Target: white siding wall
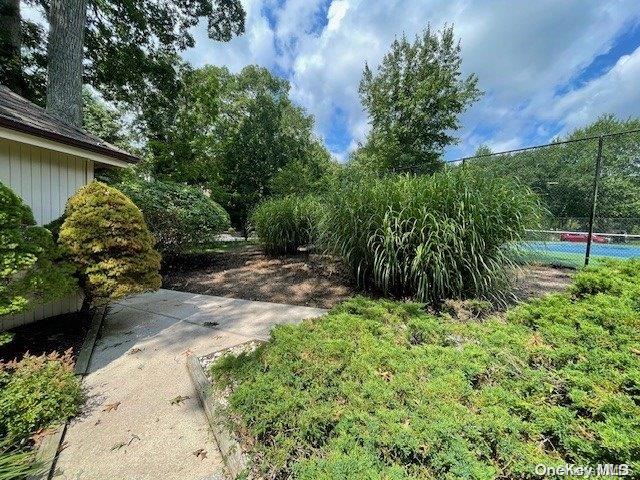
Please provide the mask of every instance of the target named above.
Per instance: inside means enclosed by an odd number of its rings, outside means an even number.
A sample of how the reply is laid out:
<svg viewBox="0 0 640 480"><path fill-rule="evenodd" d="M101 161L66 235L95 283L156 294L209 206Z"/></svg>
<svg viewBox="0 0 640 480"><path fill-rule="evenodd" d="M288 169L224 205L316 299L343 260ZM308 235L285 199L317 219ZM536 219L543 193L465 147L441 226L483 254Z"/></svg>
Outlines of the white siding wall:
<svg viewBox="0 0 640 480"><path fill-rule="evenodd" d="M93 179L93 161L79 157L8 140L0 139L0 181L11 187L32 209L37 223L41 225L60 217L64 210L67 200L81 187Z"/></svg>
<svg viewBox="0 0 640 480"><path fill-rule="evenodd" d="M36 222L41 225L45 224L61 216L64 211L67 200L81 187L93 179L93 161L80 157L0 138L0 180L17 194L32 208ZM31 312L0 317L0 331L37 320L78 310L81 305L81 298L79 294L72 297L40 306Z"/></svg>

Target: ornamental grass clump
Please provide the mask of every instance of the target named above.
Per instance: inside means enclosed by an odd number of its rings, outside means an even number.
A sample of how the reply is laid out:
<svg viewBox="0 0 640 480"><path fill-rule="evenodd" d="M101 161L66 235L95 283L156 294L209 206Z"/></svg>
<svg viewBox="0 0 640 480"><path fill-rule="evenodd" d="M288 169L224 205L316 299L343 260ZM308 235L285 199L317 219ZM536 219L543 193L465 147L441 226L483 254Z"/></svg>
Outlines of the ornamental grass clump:
<svg viewBox="0 0 640 480"><path fill-rule="evenodd" d="M44 468L39 464L35 462L35 455L31 452L19 451L8 446L6 441L0 441L0 480L15 480L29 478L32 476L42 475Z"/></svg>
<svg viewBox="0 0 640 480"><path fill-rule="evenodd" d="M76 265L84 292L86 305L103 303L130 295L158 289L161 285L160 268L160 256L154 249L154 239L145 222L142 214L129 198L116 189L95 181L81 189L68 201L65 213L65 219L59 234L59 242L72 262Z"/></svg>
<svg viewBox="0 0 640 480"><path fill-rule="evenodd" d="M51 301L68 295L75 291L77 284L74 278L72 265L61 260L59 250L55 244L51 234L47 229L37 226L31 210L21 199L0 181L0 315L19 313L44 302Z"/></svg>
<svg viewBox="0 0 640 480"><path fill-rule="evenodd" d="M230 225L229 215L219 204L215 202L200 189L192 186L176 183L156 180L130 179L119 184L118 188L131 199L142 212L149 228L156 240L156 248L163 254L173 255L195 251L214 243L218 234L229 229Z"/></svg>
<svg viewBox="0 0 640 480"><path fill-rule="evenodd" d="M316 229L321 210L321 203L315 198L310 196L304 197L289 196L285 197L269 199L260 204L254 211L251 217L251 222L260 241L266 253L271 254L289 254L296 253L300 247L309 245L314 242Z"/></svg>
<svg viewBox="0 0 640 480"><path fill-rule="evenodd" d="M640 469L640 305L638 301L640 261L608 265L621 277L623 289L582 295L572 291L537 299L508 311L505 315L458 319L447 313L433 315L420 304L356 298L335 307L328 315L293 326L277 326L268 342L252 353L224 357L211 368L212 375L221 388L230 387L229 413L251 453L255 472L265 479L288 478L309 480L350 479L536 479L535 466L627 464L634 476Z"/></svg>
<svg viewBox="0 0 640 480"><path fill-rule="evenodd" d="M463 168L452 168L430 176L401 175L378 178L367 177L362 180L349 182L328 197L328 212L322 226L322 238L329 250L339 255L350 268L360 285L381 290L384 294L402 298L409 297L437 306L445 299L481 298L504 304L509 295L509 270L512 265L513 248L509 246L522 238L526 227L535 225L539 218L540 206L537 196L527 188L511 181L475 175Z"/></svg>

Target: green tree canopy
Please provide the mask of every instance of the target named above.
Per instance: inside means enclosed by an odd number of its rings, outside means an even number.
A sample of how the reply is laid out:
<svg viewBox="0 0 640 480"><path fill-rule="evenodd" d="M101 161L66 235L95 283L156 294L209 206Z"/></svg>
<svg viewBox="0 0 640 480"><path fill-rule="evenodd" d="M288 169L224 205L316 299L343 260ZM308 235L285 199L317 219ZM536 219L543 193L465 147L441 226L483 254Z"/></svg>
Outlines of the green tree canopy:
<svg viewBox="0 0 640 480"><path fill-rule="evenodd" d="M87 18L84 47L84 81L98 90L106 100L125 103L136 113L146 133L152 136L160 135L166 122L170 121L175 99L181 87L180 77L186 66L180 59L179 52L196 45L192 29L200 20L207 20L209 38L218 41L226 41L244 32L245 13L239 0L175 0L159 2L155 0L87 0ZM30 100L43 104L46 90L47 40L47 27L22 18L19 9L10 5L0 11L0 15L10 22L20 25L20 36L0 35L0 83L7 85ZM43 17L47 20L51 0L23 0L22 3L39 9ZM16 69L21 70L21 76L15 76Z"/></svg>
<svg viewBox="0 0 640 480"><path fill-rule="evenodd" d="M461 46L454 36L453 27L446 27L440 32L435 32L429 27L411 43L405 36L392 42L390 53L386 55L375 73L366 65L360 85L361 100L369 116L371 131L363 152L378 169L385 170L419 165L421 172L431 172L438 169L443 148L456 142L452 132L459 128L459 115L482 94L477 86L478 81L474 74L464 77L461 72Z"/></svg>
<svg viewBox="0 0 640 480"><path fill-rule="evenodd" d="M543 198L550 213L549 226L556 228L568 228L585 229L591 210L598 142L596 137L600 135L640 129L640 119L621 120L612 115L604 115L588 126L577 129L565 136L559 137L556 144L523 152L471 159L466 163L469 167L491 172L493 176L515 177L532 188ZM596 218L596 230L640 232L640 133L604 137L603 159ZM558 142L585 139L591 139L564 144Z"/></svg>
<svg viewBox="0 0 640 480"><path fill-rule="evenodd" d="M294 161L312 177L330 164L329 155L313 133L314 119L289 100L289 85L287 81L273 75L265 68L250 65L237 74L232 74L225 68L209 66L188 73L185 78L185 88L180 98L175 120L165 142L152 142L149 147L153 157L151 169L152 175L169 177L175 181L201 185L209 190L214 198L228 211L234 225L244 228L249 212L265 197L272 193L272 179L280 174L277 188L287 190L284 170Z"/></svg>
<svg viewBox="0 0 640 480"><path fill-rule="evenodd" d="M116 108L107 104L95 95L88 87L83 90L83 128L89 132L110 143L131 152L134 150L132 136L128 130L122 112Z"/></svg>
<svg viewBox="0 0 640 480"><path fill-rule="evenodd" d="M272 177L268 187L271 196L280 197L295 195L300 196L321 194L329 190L338 177L341 168L337 162L332 159L329 153L321 143L317 142L312 146L308 156L302 160L295 159L278 169L277 173Z"/></svg>

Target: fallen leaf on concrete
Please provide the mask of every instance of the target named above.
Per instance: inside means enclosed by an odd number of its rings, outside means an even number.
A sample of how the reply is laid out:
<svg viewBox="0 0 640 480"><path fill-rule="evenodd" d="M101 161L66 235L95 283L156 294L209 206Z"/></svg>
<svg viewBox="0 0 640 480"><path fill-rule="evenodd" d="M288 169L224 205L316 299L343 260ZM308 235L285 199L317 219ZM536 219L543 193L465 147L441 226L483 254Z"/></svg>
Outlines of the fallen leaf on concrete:
<svg viewBox="0 0 640 480"><path fill-rule="evenodd" d="M120 346L128 342L126 341L121 341L123 342L119 342L109 345L108 345L102 348L102 351L104 351L108 349L115 348Z"/></svg>
<svg viewBox="0 0 640 480"><path fill-rule="evenodd" d="M170 404L173 405L179 405L186 400L192 398L189 396L184 396L178 395L178 396L171 400Z"/></svg>
<svg viewBox="0 0 640 480"><path fill-rule="evenodd" d="M122 402L118 401L113 403L107 404L103 410L103 412L108 412L117 411L118 408L121 403Z"/></svg>
<svg viewBox="0 0 640 480"><path fill-rule="evenodd" d="M202 460L205 460L203 459L207 458L207 451L201 448L193 452L194 455Z"/></svg>
<svg viewBox="0 0 640 480"><path fill-rule="evenodd" d="M31 440L33 440L37 446L38 445L39 445L46 436L53 433L55 431L55 427L50 427L46 428L42 428L35 432L37 433L32 435Z"/></svg>
<svg viewBox="0 0 640 480"><path fill-rule="evenodd" d="M136 440L140 441L140 437L136 435L131 435L131 438L126 442L120 442L112 446L111 449L112 451L121 449L122 448L126 446L130 446L133 441Z"/></svg>

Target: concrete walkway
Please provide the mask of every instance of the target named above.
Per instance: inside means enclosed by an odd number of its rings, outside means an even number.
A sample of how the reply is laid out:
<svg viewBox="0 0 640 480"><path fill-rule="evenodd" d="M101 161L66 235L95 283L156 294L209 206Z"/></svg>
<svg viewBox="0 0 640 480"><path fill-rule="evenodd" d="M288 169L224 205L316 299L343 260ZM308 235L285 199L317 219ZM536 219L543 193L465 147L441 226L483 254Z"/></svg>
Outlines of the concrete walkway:
<svg viewBox="0 0 640 480"><path fill-rule="evenodd" d="M84 385L88 398L82 414L70 423L53 478L74 480L211 479L221 478L221 460L186 369L186 354L202 355L256 338L268 338L270 328L277 323L293 323L325 313L320 309L240 300L164 290L134 297L112 307L103 325L101 336L96 345Z"/></svg>

